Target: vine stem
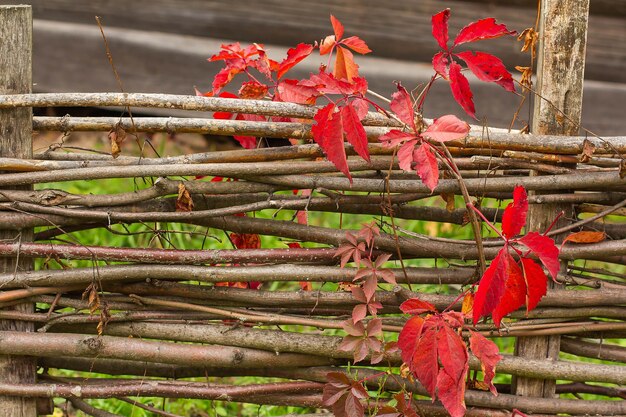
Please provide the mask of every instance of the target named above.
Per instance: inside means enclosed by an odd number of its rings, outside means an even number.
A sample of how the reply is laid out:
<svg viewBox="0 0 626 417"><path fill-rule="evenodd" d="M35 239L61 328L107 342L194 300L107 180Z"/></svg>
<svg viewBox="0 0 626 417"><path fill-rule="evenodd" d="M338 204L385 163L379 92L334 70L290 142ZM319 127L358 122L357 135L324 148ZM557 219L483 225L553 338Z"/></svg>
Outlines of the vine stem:
<svg viewBox="0 0 626 417"><path fill-rule="evenodd" d="M446 145L442 143L442 147L447 158L440 158L450 169L450 170L457 179L465 202L467 207L471 207L472 209L468 209L468 212L472 226L477 247L479 267L481 276L483 275L486 269L486 263L482 238L481 227L474 211L475 207L471 200L468 190L452 156Z"/></svg>

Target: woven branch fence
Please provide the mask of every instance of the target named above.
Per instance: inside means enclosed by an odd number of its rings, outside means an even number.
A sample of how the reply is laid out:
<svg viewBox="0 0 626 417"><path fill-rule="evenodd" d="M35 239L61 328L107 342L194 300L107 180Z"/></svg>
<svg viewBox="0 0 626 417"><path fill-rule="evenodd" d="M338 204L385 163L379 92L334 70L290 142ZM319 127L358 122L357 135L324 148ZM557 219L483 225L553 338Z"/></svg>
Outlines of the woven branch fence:
<svg viewBox="0 0 626 417"><path fill-rule="evenodd" d="M388 394L404 389L417 395L414 403L421 416L448 415L442 406L429 400L426 390L416 381L399 376L400 354L391 352L383 362L397 375L380 377L380 368L351 364L353 353L340 350L342 324L357 303L349 291L332 291L332 283L352 282L358 269L339 266L335 248L345 242L347 230L293 222L296 211L318 212L333 225L356 215L368 215L384 226L374 250L393 255L396 286L380 285L376 293L386 338L393 341L406 320L397 307L414 296L442 308L461 309L458 293L478 280L477 258L493 259L502 242L485 237L481 252L472 236L461 240L414 233L410 229L418 221L459 230L470 229L464 204L447 210L440 195L462 195L463 188L458 180L442 178L433 194L417 177L400 171L393 151L379 146L377 138L398 124L382 114L371 113L363 120L370 140L371 163L351 157L356 154L346 145L353 183L337 172L316 144L209 152L165 157L117 156L56 146L33 154L31 149L14 150L15 138L30 139L30 132L124 131L141 142L142 132L191 133L264 136L270 144L274 138L308 139L315 108L288 103L150 94L16 94L0 96L0 108L5 138L9 125L14 139L2 142L0 189L0 256L6 259L0 278L0 353L2 361L22 361L41 373L0 380L0 397L29 399L40 414L50 410L50 398L66 398L78 409L95 416L112 415L88 404L84 399L116 398L146 407L126 397L194 398L259 404L322 408L322 391L329 372L357 372L381 398L371 409L386 403ZM536 415L625 415L626 348L613 340L626 337L626 224L625 137L534 136L476 127L465 140L448 144L470 196L481 203L485 218L499 222L502 200L511 199L514 185L525 186L532 206L568 205L573 213L548 233L557 240L579 230L604 231L608 239L594 244L565 244L559 254L564 265L557 284L529 314L519 310L500 330L485 322L475 328L489 338L557 337L565 358L543 359L504 354L496 374L512 376L512 382L498 384L499 395L469 388L465 395L468 416L508 416L513 409ZM201 118L136 117L132 118L30 117L30 107L78 107L83 106L147 107L196 111L222 111L301 118L301 123L233 121ZM177 250L174 245L113 247L102 244L84 245L75 235L94 230L100 235L128 233L129 243L135 229L158 236L178 235L197 250ZM301 243L305 248L230 249L229 241L222 238L221 249L204 249L205 240L221 232L270 236ZM67 192L46 184L121 179L137 186L134 191L109 194ZM523 379L553 381L555 397L515 396L515 382ZM193 211L176 211L181 183L193 200ZM215 285L234 282L262 282L260 290ZM254 376L269 382L238 385L232 377ZM80 378L59 377L52 369L83 371ZM314 291L299 290L297 282L314 283ZM34 258L49 269L30 270ZM480 372L480 363L472 356L469 369ZM294 195L291 190L313 190L310 196ZM211 182L216 175L237 181ZM584 393L605 399L584 400Z"/></svg>

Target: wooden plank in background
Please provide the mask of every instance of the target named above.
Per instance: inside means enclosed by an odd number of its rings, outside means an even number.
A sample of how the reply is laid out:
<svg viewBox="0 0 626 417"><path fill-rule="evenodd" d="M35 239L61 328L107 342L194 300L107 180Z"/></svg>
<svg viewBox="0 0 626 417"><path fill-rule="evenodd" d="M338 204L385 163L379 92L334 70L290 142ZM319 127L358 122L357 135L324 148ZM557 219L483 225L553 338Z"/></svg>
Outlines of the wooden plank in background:
<svg viewBox="0 0 626 417"><path fill-rule="evenodd" d="M377 56L419 62L429 62L437 48L431 36L430 16L448 6L452 11L450 22L452 37L463 25L481 18L492 16L505 23L512 29L519 31L534 24L536 13L536 2L527 0L524 7L516 6L502 0L485 5L481 2L425 0L405 0L389 2L374 0L320 0L313 2L286 0L244 0L230 1L208 0L112 0L101 2L66 0L30 0L25 2L33 5L35 18L88 24L94 25L94 15L102 16L104 25L220 39L228 39L282 45L294 45L299 42L313 42L330 33L329 13L335 15L346 25L346 35L356 34L366 40ZM626 14L614 14L590 16L588 50L586 76L590 79L626 83ZM509 67L528 64L528 55L519 54L520 44L510 39L498 39L478 43L476 47L501 57ZM626 0L616 0L610 4L616 4L619 11L625 7ZM11 3L11 0L0 0L0 3Z"/></svg>
<svg viewBox="0 0 626 417"><path fill-rule="evenodd" d="M111 27L106 27L106 31L116 65L127 92L154 92L180 94L193 94L194 85L204 91L210 89L211 81L220 67L221 63L208 63L205 59L219 49L220 40ZM35 20L34 71L35 90L44 92L91 91L119 91L105 54L101 36L97 26ZM586 128L603 135L617 135L626 132L626 120L623 116L623 108L614 104L626 101L626 85L586 81L583 121ZM387 96L395 90L394 80L401 80L408 89L428 81L432 73L431 65L366 56L357 58L363 74L367 77L372 89ZM478 115L488 115L487 123L507 128L520 99L494 85L470 79L475 96ZM445 82L437 81L427 100L425 109L427 118L449 113L463 117L464 113L453 100L448 86ZM314 72L322 61L319 56L312 56L296 67L290 76L295 78L308 76L309 72ZM286 48L268 45L270 56L278 60L286 54ZM521 120L530 119L527 108L520 113ZM58 50L66 51L67 58L59 59ZM155 111L150 114L164 114Z"/></svg>

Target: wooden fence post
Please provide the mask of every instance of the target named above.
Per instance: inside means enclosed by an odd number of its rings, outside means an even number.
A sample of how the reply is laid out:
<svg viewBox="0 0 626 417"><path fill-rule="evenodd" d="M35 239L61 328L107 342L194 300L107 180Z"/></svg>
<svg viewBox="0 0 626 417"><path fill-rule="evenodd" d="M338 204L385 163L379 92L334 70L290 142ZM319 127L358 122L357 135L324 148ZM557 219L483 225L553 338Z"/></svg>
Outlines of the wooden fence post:
<svg viewBox="0 0 626 417"><path fill-rule="evenodd" d="M32 15L31 6L0 6L0 94L30 93L32 81ZM32 158L32 108L0 109L0 157L28 158ZM36 359L31 357L9 356L0 356L0 380L4 383L34 383L36 378ZM0 397L0 414L5 417L33 417L37 415L35 399L24 397ZM0 272L9 273L17 270L30 269L32 265L32 260L19 260L12 258L0 258ZM3 320L0 323L0 330L34 331L33 323ZM21 242L32 240L32 230L23 230L17 237L15 232L0 231L0 239L15 239ZM33 312L33 303L15 305L12 309L24 312Z"/></svg>
<svg viewBox="0 0 626 417"><path fill-rule="evenodd" d="M581 119L584 70L589 6L589 0L541 0L541 11L539 31L539 46L537 64L537 81L535 89L539 95L535 97L533 118L531 130L533 134L568 135L578 135ZM549 358L557 360L560 348L560 336L526 337L518 339L516 347L517 355L530 358ZM572 213L571 205L555 204L530 205L528 225L528 230L544 231L551 223L562 209L566 213L561 222L565 223ZM555 395L555 381L521 378L517 378L514 382L514 389L517 395L543 397L551 397Z"/></svg>

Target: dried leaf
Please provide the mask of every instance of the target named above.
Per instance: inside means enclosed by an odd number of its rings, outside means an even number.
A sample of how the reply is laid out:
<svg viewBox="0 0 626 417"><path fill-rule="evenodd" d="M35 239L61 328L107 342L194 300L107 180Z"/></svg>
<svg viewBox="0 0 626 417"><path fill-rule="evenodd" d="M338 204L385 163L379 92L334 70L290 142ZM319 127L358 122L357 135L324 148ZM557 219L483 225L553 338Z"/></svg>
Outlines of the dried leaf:
<svg viewBox="0 0 626 417"><path fill-rule="evenodd" d="M579 158L580 162L582 163L586 163L590 161L596 149L596 147L592 142L587 139L586 138L583 142L583 148L582 153Z"/></svg>
<svg viewBox="0 0 626 417"><path fill-rule="evenodd" d="M602 241L606 239L606 234L601 231L595 232L597 231L582 231L574 233L567 236L563 241L561 246L567 242L578 243L597 243Z"/></svg>
<svg viewBox="0 0 626 417"><path fill-rule="evenodd" d="M183 182L180 182L178 186L178 194L175 206L175 212L189 212L193 211L194 205L193 200L189 192L186 188Z"/></svg>
<svg viewBox="0 0 626 417"><path fill-rule="evenodd" d="M114 125L113 129L109 132L108 137L110 141L111 149L111 157L116 158L121 154L121 145L126 137L126 131L122 127L119 122Z"/></svg>

